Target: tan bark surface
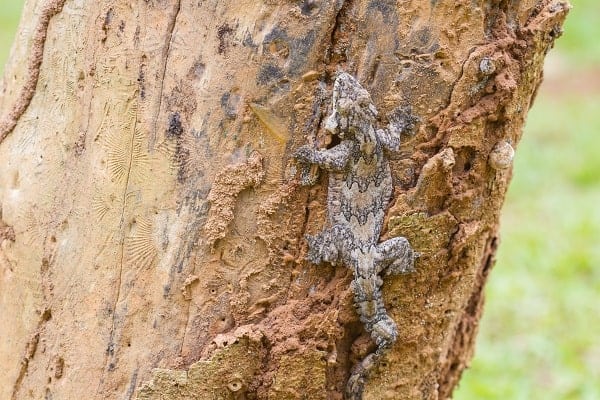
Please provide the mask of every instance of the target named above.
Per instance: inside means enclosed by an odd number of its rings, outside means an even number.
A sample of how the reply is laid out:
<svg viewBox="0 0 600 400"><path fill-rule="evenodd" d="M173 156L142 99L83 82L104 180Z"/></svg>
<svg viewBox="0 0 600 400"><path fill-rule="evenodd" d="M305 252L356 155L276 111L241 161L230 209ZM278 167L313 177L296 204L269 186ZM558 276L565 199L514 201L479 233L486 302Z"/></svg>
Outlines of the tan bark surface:
<svg viewBox="0 0 600 400"><path fill-rule="evenodd" d="M482 304L482 290L497 247L497 221L510 177L512 154L541 76L543 57L558 35L569 4L558 0L497 1L493 0L386 1L382 0L227 1L155 0L138 1L30 0L26 4L17 41L5 71L0 102L0 245L0 398L109 399L252 399L339 399L352 365L374 349L353 308L349 285L352 274L342 267L308 265L303 235L321 230L326 212L327 174L311 187L300 187L293 181L292 149L308 142L330 143L319 124L327 110L334 73L340 68L355 75L370 92L382 116L399 106L410 105L421 120L416 135L403 137L402 150L392 162L395 190L384 237L406 236L421 255L414 274L387 278L383 290L387 308L399 327L400 339L367 383L365 399L448 399L471 355Z"/></svg>

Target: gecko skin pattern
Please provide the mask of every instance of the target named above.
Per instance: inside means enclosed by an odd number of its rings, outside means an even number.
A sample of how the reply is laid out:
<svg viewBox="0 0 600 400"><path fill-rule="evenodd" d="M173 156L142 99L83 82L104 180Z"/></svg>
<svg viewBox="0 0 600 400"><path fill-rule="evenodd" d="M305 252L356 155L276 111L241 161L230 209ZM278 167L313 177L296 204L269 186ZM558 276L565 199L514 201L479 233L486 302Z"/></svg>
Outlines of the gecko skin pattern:
<svg viewBox="0 0 600 400"><path fill-rule="evenodd" d="M341 142L329 149L317 149L309 145L302 146L295 152L295 158L307 168L314 165L329 171L328 194L328 227L314 236L306 235L309 247L307 259L316 264L325 262L344 265L353 271L352 289L356 308L362 322L376 344L378 348L353 368L345 392L346 400L361 400L365 381L369 373L387 350L397 339L398 333L396 324L386 312L381 292L382 280L381 275L399 274L413 271L416 254L405 237L396 237L379 243L385 212L391 197L393 188L391 174L386 153L399 151L401 132L412 129L415 118L399 111L394 114L387 129L375 129L377 111L368 92L348 73L340 73L335 80L332 99L332 112L325 121L325 129L338 137Z"/></svg>

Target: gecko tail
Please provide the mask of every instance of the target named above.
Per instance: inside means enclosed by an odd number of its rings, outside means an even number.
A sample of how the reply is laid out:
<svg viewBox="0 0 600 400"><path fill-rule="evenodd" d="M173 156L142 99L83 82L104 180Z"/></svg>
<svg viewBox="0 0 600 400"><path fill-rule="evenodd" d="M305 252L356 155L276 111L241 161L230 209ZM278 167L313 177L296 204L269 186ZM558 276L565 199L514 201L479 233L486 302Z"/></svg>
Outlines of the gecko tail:
<svg viewBox="0 0 600 400"><path fill-rule="evenodd" d="M386 311L381 291L382 280L377 274L365 277L358 276L351 282L351 288L354 294L355 307L362 323L364 324L366 330L376 344L378 349L389 347L397 340L398 332L396 324Z"/></svg>
<svg viewBox="0 0 600 400"><path fill-rule="evenodd" d="M396 324L393 320L386 312L381 292L381 286L383 282L379 276L373 274L365 277L361 276L356 276L351 285L357 310L361 321L377 346L377 350L366 357L353 368L346 386L345 395L345 400L361 400L365 382L373 369L379 362L383 355L396 341L398 336L398 332Z"/></svg>

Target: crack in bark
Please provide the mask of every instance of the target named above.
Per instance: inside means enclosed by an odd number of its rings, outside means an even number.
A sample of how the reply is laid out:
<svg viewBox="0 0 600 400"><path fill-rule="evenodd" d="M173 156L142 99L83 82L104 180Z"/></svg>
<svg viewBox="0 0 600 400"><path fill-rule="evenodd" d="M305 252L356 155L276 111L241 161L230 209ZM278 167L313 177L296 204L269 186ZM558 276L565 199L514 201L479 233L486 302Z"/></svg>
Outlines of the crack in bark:
<svg viewBox="0 0 600 400"><path fill-rule="evenodd" d="M473 46L468 52L461 66L459 75L453 83L449 93L446 106L442 109L434 116L430 119L433 120L446 116L450 110L449 108L452 104L452 100L458 85L462 79L465 73L465 68L474 52L475 52L483 46ZM443 129L438 125L438 130L432 139L424 143L417 145L415 149L420 150L433 149L433 153L434 155L438 153L440 149L440 145L444 139L443 135L447 132L447 129Z"/></svg>
<svg viewBox="0 0 600 400"><path fill-rule="evenodd" d="M27 64L27 76L24 84L12 108L0 121L0 143L13 131L20 118L27 109L35 93L40 73L46 39L50 22L55 15L59 14L62 10L66 0L50 0L44 7L39 18L39 22L33 35L31 54Z"/></svg>
<svg viewBox="0 0 600 400"><path fill-rule="evenodd" d="M43 328L45 323L51 319L51 312L49 308L45 308L40 317L35 331L27 343L24 356L21 361L21 368L13 386L13 392L12 390L11 400L16 400L23 381L28 371L30 361L34 358L40 338Z"/></svg>
<svg viewBox="0 0 600 400"><path fill-rule="evenodd" d="M122 199L121 203L122 205L120 221L121 231L122 236L120 242L119 269L117 285L117 293L112 308L112 324L110 332L109 342L107 347L103 371L97 389L96 394L97 396L104 381L105 374L110 368L110 364L109 362L112 355L114 355L115 347L114 340L117 321L117 309L121 293L121 287L123 275L125 251L125 241L126 237L125 230L125 213L128 189L130 180L134 154L134 144L137 126L137 110L136 108L135 122L131 133L130 146L130 151L128 165ZM138 96L136 90L134 98Z"/></svg>
<svg viewBox="0 0 600 400"><path fill-rule="evenodd" d="M52 318L52 289L53 285L50 279L50 267L54 264L55 256L55 247L50 251L47 244L55 242L55 236L48 236L43 248L46 255L41 259L40 274L40 284L42 295L43 310L40 315L37 325L26 346L19 373L13 385L11 400L16 400L24 380L28 373L30 364L36 353L38 344L46 323ZM3 239L8 240L15 241L14 231L12 227L8 227L0 218L0 245Z"/></svg>
<svg viewBox="0 0 600 400"><path fill-rule="evenodd" d="M158 103L154 117L152 133L149 139L149 149L153 149L157 138L157 128L158 120L162 106L162 101L164 86L164 82L169 59L170 51L173 39L173 35L178 17L181 9L181 0L178 0L174 10L174 14L167 27L167 32L168 40L167 40L162 54L162 58L164 61L162 68L160 82L160 87L158 95Z"/></svg>
<svg viewBox="0 0 600 400"><path fill-rule="evenodd" d="M126 238L125 229L125 216L127 197L133 163L134 151L134 143L136 134L138 117L137 117L138 111L136 107L134 127L131 132L130 147L130 151L124 189L121 203L122 205L120 223L122 236L120 242L119 269L117 285L117 291L112 310L112 323L108 345L106 351L104 366L95 395L98 396L105 381L106 374L111 368L111 358L117 350L114 341L117 322L117 309L121 295L121 290L123 275L125 252L125 242ZM173 17L169 22L167 29L168 40L163 53L164 64L162 73L161 86L159 97L159 106L154 121L154 140L156 136L156 125L162 102L162 93L170 49L174 29L181 7L181 0L178 0L175 7L175 11ZM134 98L139 97L136 90Z"/></svg>
<svg viewBox="0 0 600 400"><path fill-rule="evenodd" d="M333 23L330 35L329 36L329 45L325 54L324 61L327 66L331 66L331 61L336 41L335 36L339 29L341 25L341 19L342 15L346 9L350 7L352 0L338 0L339 5L337 5L337 9L332 19Z"/></svg>
<svg viewBox="0 0 600 400"><path fill-rule="evenodd" d="M462 366L472 358L478 325L483 309L485 284L490 270L496 261L495 256L498 244L497 237L497 232L490 232L486 242L485 249L483 253L482 262L479 268L476 272L475 286L466 304L462 311L463 315L462 319L458 322L452 335L452 339L453 345L449 347L449 351L445 356L454 360L439 378L439 392L441 398L449 398L456 385L459 381L464 369Z"/></svg>
<svg viewBox="0 0 600 400"><path fill-rule="evenodd" d="M192 302L190 299L187 303L185 321L185 323L181 340L181 343L179 347L179 356L183 358L183 351L186 340L188 328L190 321ZM196 274L196 263L197 251L198 250L194 249L188 252L188 256L184 255L181 263L185 262L185 258L189 256L188 261L190 266L192 264L192 269L191 273L192 275ZM199 235L197 233L191 243L197 243L198 241ZM197 232L201 232L201 228L197 228ZM182 250L185 252L190 248Z"/></svg>
<svg viewBox="0 0 600 400"><path fill-rule="evenodd" d="M182 358L183 356L183 352L184 346L186 339L186 335L190 322L191 310L192 302L193 301L189 300L187 305L185 320L185 324L183 328L183 333L180 346L179 347L179 357ZM195 256L194 259L195 261Z"/></svg>
<svg viewBox="0 0 600 400"><path fill-rule="evenodd" d="M85 93L89 93L89 102L87 102L87 113L86 111L87 117L84 130L83 128L80 134L83 137L82 142L82 147L79 154L83 153L86 147L85 143L87 135L90 125L92 114L92 104L94 100L94 89L96 86L94 80L96 82L95 73L92 82L91 79L86 80L86 86ZM96 62L96 57L97 47L94 47L91 57L93 61L90 65L95 66L91 68L95 68Z"/></svg>

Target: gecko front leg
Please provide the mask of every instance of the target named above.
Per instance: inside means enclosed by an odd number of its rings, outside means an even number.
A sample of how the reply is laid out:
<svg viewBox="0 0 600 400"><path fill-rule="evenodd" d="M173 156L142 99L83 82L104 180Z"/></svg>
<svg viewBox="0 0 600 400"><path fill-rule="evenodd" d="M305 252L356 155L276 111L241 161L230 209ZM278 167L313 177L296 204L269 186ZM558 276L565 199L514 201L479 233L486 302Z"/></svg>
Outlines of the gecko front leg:
<svg viewBox="0 0 600 400"><path fill-rule="evenodd" d="M294 154L295 159L302 163L318 165L319 167L329 171L343 171L347 164L351 153L352 142L348 141L344 141L330 149L316 149L309 145L305 145L298 148Z"/></svg>
<svg viewBox="0 0 600 400"><path fill-rule="evenodd" d="M390 121L386 129L380 129L376 130L376 134L380 142L387 151L396 152L400 150L400 135L403 133L407 133L413 131L418 120L418 118L412 115L409 108L398 108L390 115L389 119Z"/></svg>

